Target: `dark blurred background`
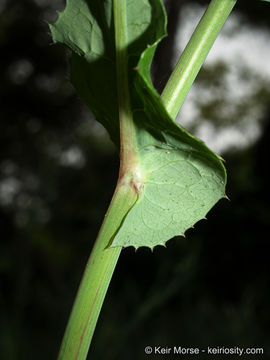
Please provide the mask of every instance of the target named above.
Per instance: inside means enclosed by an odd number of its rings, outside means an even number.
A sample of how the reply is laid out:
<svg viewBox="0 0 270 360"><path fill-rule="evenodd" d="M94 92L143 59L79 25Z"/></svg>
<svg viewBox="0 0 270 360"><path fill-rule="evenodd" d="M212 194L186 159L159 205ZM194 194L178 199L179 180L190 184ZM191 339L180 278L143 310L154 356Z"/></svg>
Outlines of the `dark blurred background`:
<svg viewBox="0 0 270 360"><path fill-rule="evenodd" d="M55 359L82 273L113 192L117 177L119 160L118 155L105 132L78 98L68 80L67 53L63 47L53 45L46 22L56 20L56 11L64 8L63 0L0 0L0 229L1 233L0 266L1 285L0 302L0 358L5 360ZM225 160L228 173L228 194L230 201L222 200L208 215L208 221L201 221L183 238L176 238L169 241L166 248L156 247L153 252L143 247L136 252L131 247L123 251L103 307L89 355L91 359L149 359L169 357L144 355L144 346L151 345L198 347L217 346L263 347L264 356L254 355L249 359L270 359L270 331L269 248L270 214L268 180L270 115L270 70L259 65L259 73L252 64L247 65L238 57L238 71L234 82L229 76L237 63L220 60L207 64L200 74L181 117L189 119L184 125L195 134L202 133L214 144ZM177 29L184 31L188 13L194 13L208 2L167 0L166 5L169 17L169 38L163 41L158 51L153 68L153 79L160 92L182 47ZM270 4L258 1L239 0L232 23L224 34L233 41L239 33L253 34L267 39L259 49L258 59L267 54L269 35ZM247 53L254 51L246 46Z"/></svg>

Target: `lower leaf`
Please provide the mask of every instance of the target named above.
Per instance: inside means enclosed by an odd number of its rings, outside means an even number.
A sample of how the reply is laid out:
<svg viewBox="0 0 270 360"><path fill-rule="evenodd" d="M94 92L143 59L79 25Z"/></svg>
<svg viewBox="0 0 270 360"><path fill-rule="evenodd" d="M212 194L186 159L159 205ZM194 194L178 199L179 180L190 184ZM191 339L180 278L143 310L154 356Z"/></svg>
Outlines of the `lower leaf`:
<svg viewBox="0 0 270 360"><path fill-rule="evenodd" d="M177 149L164 149L152 147L141 150L142 168L142 172L144 181L137 201L128 214L112 242L111 246L133 246L136 248L143 246L153 248L158 245L165 245L166 241L177 235L184 235L185 231L205 216L208 212L219 199L225 196L225 183L224 178L221 173L214 171L211 166L207 166L207 163L199 158L194 158L189 152L181 151Z"/></svg>

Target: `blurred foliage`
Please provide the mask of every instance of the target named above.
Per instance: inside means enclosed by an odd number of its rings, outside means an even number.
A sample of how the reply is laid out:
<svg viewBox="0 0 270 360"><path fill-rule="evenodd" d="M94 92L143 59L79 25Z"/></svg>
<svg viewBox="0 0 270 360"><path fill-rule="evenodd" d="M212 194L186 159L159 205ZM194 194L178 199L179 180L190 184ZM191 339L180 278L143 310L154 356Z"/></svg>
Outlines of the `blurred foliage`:
<svg viewBox="0 0 270 360"><path fill-rule="evenodd" d="M0 2L0 100L0 216L1 234L0 267L1 284L0 303L0 358L6 360L52 359L56 356L80 278L112 194L118 171L118 157L103 129L95 123L90 113L80 101L66 78L68 71L66 54L62 47L52 46L46 22L55 18L55 10L63 6L60 1L27 0ZM90 352L93 359L153 359L144 354L144 346L151 345L206 347L211 345L254 346L264 347L266 360L270 354L269 342L270 314L268 307L270 300L269 282L270 268L268 258L270 213L267 180L268 173L270 116L266 113L259 116L263 134L257 143L242 150L231 149L225 155L228 172L228 194L230 201L222 201L210 213L207 221L200 222L182 238L169 241L166 249L157 247L152 254L148 249L124 249L107 296ZM227 117L221 109L230 97L224 84L229 65L221 63L200 73L197 86L204 91L210 82L212 97L206 101L202 96L198 100L201 117L213 121L213 126L221 130L226 123L235 126L246 117L246 108L241 99L236 100ZM269 83L243 68L242 76L249 81L251 76L256 83L246 102L251 110L263 102L269 109ZM246 8L240 0L238 10L252 10L245 13L247 21L265 25L269 19L269 6L258 1L246 2ZM160 83L163 77L161 70L167 60L166 46L173 47L172 41L160 47L155 67L155 82ZM167 0L166 5L170 11L172 22L177 21L175 2ZM177 2L180 11L184 2Z"/></svg>

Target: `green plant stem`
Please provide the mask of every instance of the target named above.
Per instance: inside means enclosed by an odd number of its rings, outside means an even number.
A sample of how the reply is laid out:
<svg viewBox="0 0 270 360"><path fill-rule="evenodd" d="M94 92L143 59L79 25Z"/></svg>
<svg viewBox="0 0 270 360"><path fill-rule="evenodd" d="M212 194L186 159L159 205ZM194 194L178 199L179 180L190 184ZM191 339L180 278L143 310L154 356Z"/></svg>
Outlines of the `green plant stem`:
<svg viewBox="0 0 270 360"><path fill-rule="evenodd" d="M87 354L97 321L114 269L122 248L107 248L109 241L117 230L127 212L133 204L135 200L134 191L126 186L117 187L97 239L85 269L67 327L61 347L58 359L73 360L84 360Z"/></svg>
<svg viewBox="0 0 270 360"><path fill-rule="evenodd" d="M211 48L221 29L233 8L237 0L212 0L196 28L191 38L183 52L161 95L165 106L169 114L174 118L175 118L183 103L187 95L189 90L197 75Z"/></svg>
<svg viewBox="0 0 270 360"><path fill-rule="evenodd" d="M113 237L127 213L133 205L137 199L138 185L140 182L140 173L138 161L135 129L131 110L128 79L128 64L126 22L126 0L114 0L114 17L115 29L118 90L120 133L121 146L120 153L120 168L118 181L115 192L94 247L92 251L83 276L69 320L62 343L58 359L61 360L82 360L86 359L99 314L112 276L122 248L109 248L110 241Z"/></svg>
<svg viewBox="0 0 270 360"><path fill-rule="evenodd" d="M128 181L134 178L139 171L139 161L136 137L136 132L133 120L133 115L131 107L129 88L128 63L128 52L127 54L128 39L126 19L126 0L114 0L113 5L115 32L116 61L117 73L118 100L119 108L120 134L120 157L121 161L120 168L120 177L125 176Z"/></svg>

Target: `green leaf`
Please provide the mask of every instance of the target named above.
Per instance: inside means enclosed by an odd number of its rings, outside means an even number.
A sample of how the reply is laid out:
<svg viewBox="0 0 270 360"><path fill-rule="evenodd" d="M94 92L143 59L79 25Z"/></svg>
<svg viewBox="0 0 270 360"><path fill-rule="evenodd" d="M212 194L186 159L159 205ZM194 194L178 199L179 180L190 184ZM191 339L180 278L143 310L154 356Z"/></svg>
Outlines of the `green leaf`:
<svg viewBox="0 0 270 360"><path fill-rule="evenodd" d="M159 95L153 87L150 76L150 67L157 44L166 34L166 17L162 3L158 0L129 0L127 4L127 23L129 66L129 79L132 107L136 131L137 144L139 151L140 173L138 177L140 181L136 185L139 190L137 201L127 213L115 235L110 241L110 246L133 246L137 248L141 246L153 247L157 245L163 245L172 237L184 234L186 230L202 219L218 200L225 196L226 173L220 158L173 120L167 112ZM97 120L105 126L115 144L119 147L119 130L117 89L115 69L115 52L112 9L112 0L103 1L89 0L68 0L66 9L60 14L56 23L50 26L54 41L64 43L72 50L71 67L71 79L78 92L93 112Z"/></svg>
<svg viewBox="0 0 270 360"><path fill-rule="evenodd" d="M109 133L114 142L119 146L119 135L117 98L115 64L115 56L114 37L112 13L112 5L111 1L102 1L68 0L65 10L59 16L55 24L50 25L53 41L65 44L72 50L71 63L71 80L77 91L81 97L92 111L98 121L102 123Z"/></svg>
<svg viewBox="0 0 270 360"><path fill-rule="evenodd" d="M178 149L172 149L168 150L160 149L155 149L152 151L148 149L143 151L143 161L146 178L142 194L129 212L122 226L115 237L112 244L114 246L127 246L132 245L136 248L140 246L148 246L152 248L157 245L164 245L167 240L177 235L181 235L197 221L205 217L206 212L224 195L223 187L224 183L222 176L222 172L216 174L210 161L208 167L204 158L194 157L187 151L182 151Z"/></svg>

